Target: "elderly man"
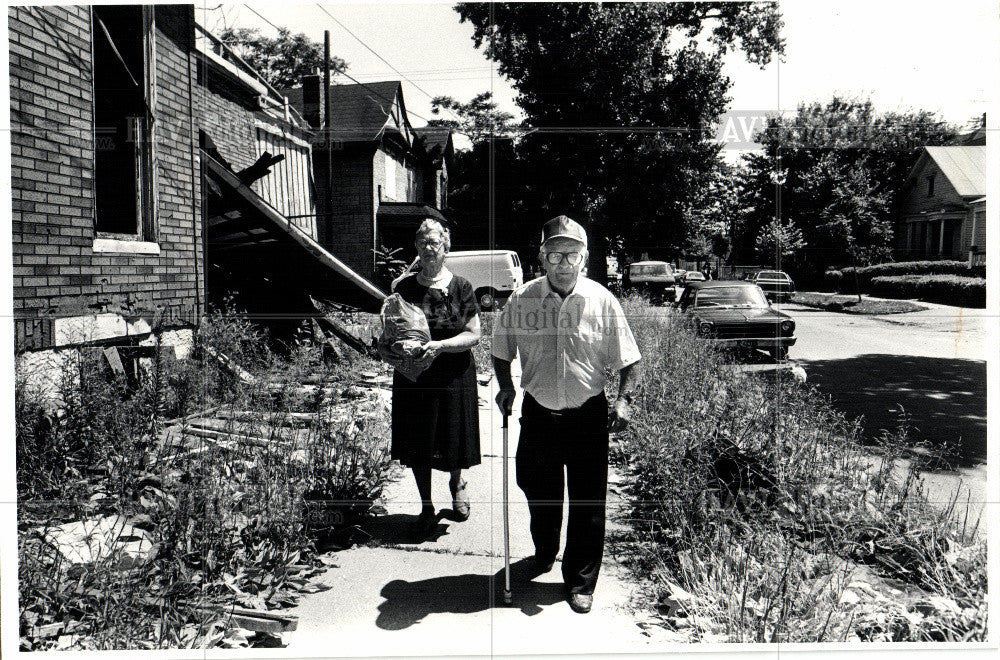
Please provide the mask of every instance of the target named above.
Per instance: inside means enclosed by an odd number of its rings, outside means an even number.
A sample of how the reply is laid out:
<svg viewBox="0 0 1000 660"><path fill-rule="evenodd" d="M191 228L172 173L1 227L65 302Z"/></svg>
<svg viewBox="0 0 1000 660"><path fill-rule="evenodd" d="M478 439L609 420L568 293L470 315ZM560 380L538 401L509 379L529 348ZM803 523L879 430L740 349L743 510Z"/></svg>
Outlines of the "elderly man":
<svg viewBox="0 0 1000 660"><path fill-rule="evenodd" d="M575 612L589 613L601 564L604 545L609 433L624 430L630 418L630 396L637 380L640 354L619 302L603 286L580 275L587 261L587 236L582 226L566 216L557 216L543 225L540 258L546 274L515 290L495 324L492 347L493 362L500 389L495 401L505 415L510 413L516 392L511 377L511 360L520 355L524 396L520 421L521 429L516 456L516 479L528 501L536 571L542 573L551 570L559 547L564 485L568 486L568 525L562 567L568 603ZM604 391L606 369L620 371L620 389L610 414Z"/></svg>

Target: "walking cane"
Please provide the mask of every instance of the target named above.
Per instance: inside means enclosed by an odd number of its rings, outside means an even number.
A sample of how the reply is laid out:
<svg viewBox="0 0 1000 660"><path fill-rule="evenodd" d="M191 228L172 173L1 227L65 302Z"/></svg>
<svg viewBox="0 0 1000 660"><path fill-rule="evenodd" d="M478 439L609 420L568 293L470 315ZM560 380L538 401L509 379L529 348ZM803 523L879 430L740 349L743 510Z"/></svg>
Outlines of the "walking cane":
<svg viewBox="0 0 1000 660"><path fill-rule="evenodd" d="M510 556L509 533L509 507L508 484L508 421L509 415L508 411L503 411L502 431L503 443L502 457L503 467L502 473L503 519L504 549L504 586L503 597L504 605L508 606L512 605L512 597L510 579Z"/></svg>

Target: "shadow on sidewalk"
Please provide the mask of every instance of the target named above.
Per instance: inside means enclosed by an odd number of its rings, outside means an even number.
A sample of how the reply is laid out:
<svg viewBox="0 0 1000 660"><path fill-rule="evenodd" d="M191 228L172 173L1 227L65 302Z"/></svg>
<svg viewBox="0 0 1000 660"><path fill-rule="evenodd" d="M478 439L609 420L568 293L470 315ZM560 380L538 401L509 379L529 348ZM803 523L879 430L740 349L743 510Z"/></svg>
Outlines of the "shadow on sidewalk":
<svg viewBox="0 0 1000 660"><path fill-rule="evenodd" d="M448 526L442 522L453 518L451 509L438 511L437 524L430 533L422 536L413 529L418 517L417 515L405 514L391 514L377 516L361 523L360 528L366 533L371 536L373 541L380 543L401 545L422 543L426 541L433 541L448 533Z"/></svg>
<svg viewBox="0 0 1000 660"><path fill-rule="evenodd" d="M502 606L502 595L504 583L504 571L502 567L495 575L467 574L440 577L417 581L394 580L386 584L379 594L386 600L380 604L376 625L383 630L403 630L422 621L428 615L440 613L471 614ZM565 599L562 582L537 582L533 580L538 574L531 559L522 559L511 564L511 586L514 606L530 617L542 612L542 606L556 604Z"/></svg>

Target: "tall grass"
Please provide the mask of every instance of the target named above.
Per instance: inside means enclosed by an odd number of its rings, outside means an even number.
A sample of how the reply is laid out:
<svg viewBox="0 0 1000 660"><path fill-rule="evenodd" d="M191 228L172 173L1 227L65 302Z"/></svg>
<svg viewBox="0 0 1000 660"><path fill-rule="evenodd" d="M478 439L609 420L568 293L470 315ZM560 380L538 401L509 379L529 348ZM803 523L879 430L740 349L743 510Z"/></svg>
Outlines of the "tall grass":
<svg viewBox="0 0 1000 660"><path fill-rule="evenodd" d="M952 512L929 505L916 472L894 479L896 461L907 441L905 429L885 437L880 458L868 453L860 444L860 428L835 411L820 394L787 378L774 381L732 370L718 349L694 337L682 316L631 297L623 302L644 358L644 371L632 427L613 457L631 477L631 520L635 536L631 561L641 575L652 576L651 588L668 624L689 628L695 638L735 641L952 640L985 638L985 547Z"/></svg>
<svg viewBox="0 0 1000 660"><path fill-rule="evenodd" d="M16 391L19 522L21 646L23 650L211 647L218 645L246 645L226 614L227 608L276 609L293 603L317 565L317 543L350 543L350 529L380 495L387 463L388 416L382 406L349 387L352 367L324 364L321 349L302 338L281 359L268 349L262 332L236 314L215 314L200 331L195 361L171 363L167 369L169 414L182 416L211 407L217 420L211 428L195 428L189 418L163 436L150 375L136 386L107 375L98 355L82 354L61 377L62 408L52 410L20 378ZM121 515L130 525L149 534L154 548L146 561L123 570L116 555L89 564L69 565L43 537L58 524ZM219 361L219 353L246 368L253 378L239 379ZM299 384L307 374L328 387L303 391ZM320 525L309 514L317 509L326 513Z"/></svg>

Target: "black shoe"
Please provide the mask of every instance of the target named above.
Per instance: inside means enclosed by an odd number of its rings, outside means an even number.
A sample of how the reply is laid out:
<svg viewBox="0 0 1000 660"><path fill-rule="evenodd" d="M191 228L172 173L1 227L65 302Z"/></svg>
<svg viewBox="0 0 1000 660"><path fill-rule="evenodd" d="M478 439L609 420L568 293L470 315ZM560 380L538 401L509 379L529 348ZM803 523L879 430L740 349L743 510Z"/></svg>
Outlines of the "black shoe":
<svg viewBox="0 0 1000 660"><path fill-rule="evenodd" d="M433 509L424 509L420 514L414 523L412 528L414 535L422 539L428 537L437 528L438 517L436 513Z"/></svg>
<svg viewBox="0 0 1000 660"><path fill-rule="evenodd" d="M584 614L590 612L593 601L593 596L588 594L576 593L570 593L567 597L568 604L574 612Z"/></svg>
<svg viewBox="0 0 1000 660"><path fill-rule="evenodd" d="M537 554L532 557L534 571L535 570L538 575L544 574L550 572L554 565L555 558L552 556L540 556Z"/></svg>

